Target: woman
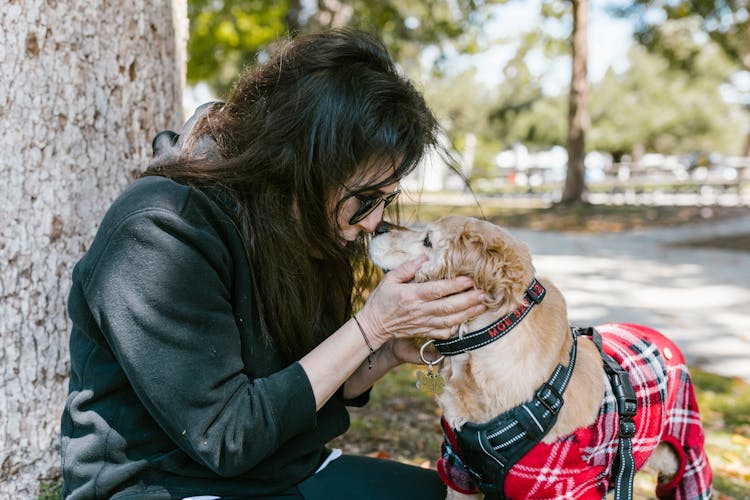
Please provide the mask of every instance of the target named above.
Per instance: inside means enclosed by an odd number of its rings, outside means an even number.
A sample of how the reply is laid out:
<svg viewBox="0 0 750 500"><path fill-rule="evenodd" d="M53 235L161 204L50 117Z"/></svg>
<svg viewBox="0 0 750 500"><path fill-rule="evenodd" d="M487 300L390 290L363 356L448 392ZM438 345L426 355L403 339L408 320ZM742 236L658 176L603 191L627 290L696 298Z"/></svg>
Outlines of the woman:
<svg viewBox="0 0 750 500"><path fill-rule="evenodd" d="M333 454L324 444L346 431L349 421L346 405L365 405L371 385L394 366L419 359L409 336L448 337L450 327L484 310L481 293L465 277L427 285L410 283L421 262L414 262L388 273L364 302L363 287L373 275L365 254L364 236L375 231L386 207L398 194L398 181L413 170L426 148L435 145L436 122L418 92L397 71L385 48L376 39L361 33L337 31L301 37L283 46L267 62L243 74L226 102L204 105L180 134L162 132L154 142L156 157L144 176L128 188L109 209L90 248L75 268L68 309L72 319L70 388L62 421L63 495L72 498L180 498L192 496L275 498L435 498L446 491L434 472L393 462Z"/></svg>

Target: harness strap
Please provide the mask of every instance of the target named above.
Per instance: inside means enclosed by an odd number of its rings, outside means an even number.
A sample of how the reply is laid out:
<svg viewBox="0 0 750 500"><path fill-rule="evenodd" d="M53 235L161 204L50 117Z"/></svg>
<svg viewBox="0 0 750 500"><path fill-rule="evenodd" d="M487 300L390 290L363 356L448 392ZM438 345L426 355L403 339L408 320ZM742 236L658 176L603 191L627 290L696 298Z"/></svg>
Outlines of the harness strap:
<svg viewBox="0 0 750 500"><path fill-rule="evenodd" d="M504 499L504 483L510 469L553 428L563 404L563 395L572 375L577 355L577 331L571 328L573 339L568 366L557 365L548 381L540 386L531 400L508 411L485 423L479 424L468 422L459 430L453 430L463 465L487 499Z"/></svg>
<svg viewBox="0 0 750 500"><path fill-rule="evenodd" d="M447 340L441 341L436 340L432 343L442 355L449 356L460 354L479 348L503 337L522 321L535 304L540 303L546 294L546 289L534 278L524 294L526 303L489 325L479 330L460 336L453 337Z"/></svg>
<svg viewBox="0 0 750 500"><path fill-rule="evenodd" d="M609 381L617 402L619 419L618 450L613 468L616 472L614 480L614 500L629 500L633 498L633 484L635 472L635 464L631 439L635 436L636 426L633 418L637 411L637 399L628 374L612 357L603 350L601 335L592 327L578 329L578 335L590 336L602 356L604 369Z"/></svg>

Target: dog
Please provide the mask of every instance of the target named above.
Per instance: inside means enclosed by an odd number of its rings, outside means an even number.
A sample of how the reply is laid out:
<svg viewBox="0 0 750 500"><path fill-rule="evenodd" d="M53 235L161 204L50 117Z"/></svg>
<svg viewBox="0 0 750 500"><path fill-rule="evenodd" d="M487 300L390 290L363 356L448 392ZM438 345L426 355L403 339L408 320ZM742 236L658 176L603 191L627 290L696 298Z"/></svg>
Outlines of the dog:
<svg viewBox="0 0 750 500"><path fill-rule="evenodd" d="M704 437L692 384L685 361L675 344L656 331L641 325L611 323L584 330L570 327L564 295L549 279L537 277L528 246L495 224L469 217L451 216L412 229L382 222L370 243L370 258L380 269L391 270L410 260L427 257L413 281L420 282L466 276L473 278L476 287L486 292L487 311L454 328L454 334L441 351L447 353L438 370L446 385L436 399L443 412L442 424L445 438L437 470L448 487L448 499L487 498L603 498L609 490L632 496L632 472L646 465L659 473L656 494L659 498L710 498L712 473L703 448ZM513 440L526 443L521 451L511 451ZM513 427L515 434L504 443L498 443ZM464 341L479 342L469 351Z"/></svg>

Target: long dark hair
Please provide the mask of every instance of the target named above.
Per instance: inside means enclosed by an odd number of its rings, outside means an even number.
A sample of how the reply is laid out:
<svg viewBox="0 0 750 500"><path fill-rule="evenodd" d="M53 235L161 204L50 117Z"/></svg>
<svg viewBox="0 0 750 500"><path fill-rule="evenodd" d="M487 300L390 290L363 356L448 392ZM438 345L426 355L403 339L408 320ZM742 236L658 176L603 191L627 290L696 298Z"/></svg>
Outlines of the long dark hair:
<svg viewBox="0 0 750 500"><path fill-rule="evenodd" d="M340 326L352 312L352 301L361 298L362 284L366 284L374 271L366 258L364 238L343 247L337 235L336 216L342 205L330 206L331 197L343 190L371 190L397 182L415 168L427 148L436 145L437 122L417 90L400 74L382 42L368 34L344 29L302 36L277 46L266 62L246 70L233 87L225 103L212 106L193 128L192 138L208 137L216 143L223 161L182 158L170 163L152 164L144 175L162 175L201 187L219 188L238 203L237 223L245 243L253 275L264 331L288 360L298 359Z"/></svg>

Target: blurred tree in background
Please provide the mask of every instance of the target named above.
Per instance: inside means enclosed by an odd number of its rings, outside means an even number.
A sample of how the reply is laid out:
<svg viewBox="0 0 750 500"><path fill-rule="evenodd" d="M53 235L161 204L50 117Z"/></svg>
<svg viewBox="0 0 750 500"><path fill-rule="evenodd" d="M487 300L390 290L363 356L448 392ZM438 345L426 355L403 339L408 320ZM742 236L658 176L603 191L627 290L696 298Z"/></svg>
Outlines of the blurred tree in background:
<svg viewBox="0 0 750 500"><path fill-rule="evenodd" d="M438 55L435 59L435 69L440 72L440 63L446 61L446 50L468 53L475 52L481 48L480 30L490 13L489 6L506 0L386 0L378 1L356 0L189 0L190 36L188 44L188 83L207 82L217 94L223 95L243 66L254 63L269 43L278 38L327 27L350 27L370 31L378 34L399 61L417 63L421 50L429 45L437 49Z"/></svg>
<svg viewBox="0 0 750 500"><path fill-rule="evenodd" d="M735 73L739 70L750 71L750 14L748 0L632 0L620 5L612 11L622 15L629 16L636 22L635 39L650 51L660 55L668 61L671 67L694 73L701 72L700 64L705 47L714 46L719 47L728 62L732 64ZM750 132L746 138L742 154L750 156ZM742 96L746 106L750 100L747 96ZM726 70L723 75L728 78Z"/></svg>
<svg viewBox="0 0 750 500"><path fill-rule="evenodd" d="M722 98L719 88L727 77L729 64L716 47L709 47L695 60L696 70L689 72L671 67L665 58L636 45L629 52L629 69L621 74L611 70L594 86L592 98L592 129L589 137L591 149L611 152L616 158L626 154L637 157L641 150L667 154L685 152L717 150L736 153L741 150L742 136L736 132L742 129L744 116Z"/></svg>
<svg viewBox="0 0 750 500"><path fill-rule="evenodd" d="M725 100L720 92L735 68L716 44L709 44L697 54L690 71L673 67L665 57L637 45L631 47L628 57L628 69L623 71L608 70L601 80L591 83L590 126L586 149L610 152L616 157L647 151L669 154L684 152L717 150L729 153L740 153L744 140L737 130L742 130L746 118L739 107ZM489 113L490 134L501 148L507 148L516 143L522 143L533 149L544 149L554 145L565 145L567 97L564 93L546 95L538 78L530 71L525 60L534 42L522 46L503 71L503 82L495 91L495 107Z"/></svg>
<svg viewBox="0 0 750 500"><path fill-rule="evenodd" d="M418 83L472 176L492 176L496 154L521 142L533 151L569 144L572 80L562 81L556 89L542 84L544 79L564 65L573 78L574 0L541 0L535 4L540 22L528 31L510 36L502 31L514 25L514 19L501 17L500 4L524 4L510 0L377 0L189 0L190 28L188 82L207 82L216 96L223 96L242 67L263 58L267 45L278 38L327 27L346 26L375 32L382 38L406 73ZM579 74L577 78L589 87L586 110L591 119L581 121L586 141L578 145L577 156L595 150L638 158L644 151L670 154L715 150L734 155L744 150L744 131L749 120L737 101L727 100L727 90L738 91L733 76L749 62L745 18L738 2L709 2L622 0L614 13L635 20L635 37L642 43L631 48L626 65L610 70L597 82ZM512 48L512 56L499 60L477 59L494 66L497 84L479 80L477 68L465 62L499 46Z"/></svg>
<svg viewBox="0 0 750 500"><path fill-rule="evenodd" d="M485 166L492 164L493 158L501 148L502 144L496 139L496 135L487 125L491 109L486 104L493 101L493 90L477 80L475 68L455 74L447 75L434 75L423 86L423 93L445 130L449 132L453 148L463 156L463 162L468 175L486 176L492 172Z"/></svg>
<svg viewBox="0 0 750 500"><path fill-rule="evenodd" d="M572 15L571 50L571 77L569 90L568 111L568 128L566 149L568 157L566 178L561 198L561 202L569 204L581 202L585 187L584 176L585 172L586 136L590 127L589 108L588 55L588 30L589 4L588 0L571 0Z"/></svg>
<svg viewBox="0 0 750 500"><path fill-rule="evenodd" d="M496 88L496 100L489 115L492 132L499 138L503 147L509 147L516 143L523 143L531 147L545 148L551 145L564 144L566 139L566 97L562 92L553 96L545 96L540 78L531 71L527 62L530 52L540 44L541 32L525 33L518 49L502 70L503 82ZM547 40L550 44L544 47L556 47L547 51L551 58L565 54L565 49L557 44L557 40Z"/></svg>
<svg viewBox="0 0 750 500"><path fill-rule="evenodd" d="M739 66L750 71L750 19L747 0L632 0L615 7L614 12L633 17L637 23L634 37L644 46L663 55L675 65L690 70L693 63L699 54L703 38L707 36L720 47L727 56ZM674 36L677 27L683 35L680 39ZM664 21L681 21L678 23L669 25Z"/></svg>
<svg viewBox="0 0 750 500"><path fill-rule="evenodd" d="M207 82L216 93L224 94L242 67L255 62L259 50L286 32L285 17L289 9L288 0L188 0L188 15L190 23L190 35L188 41L188 50L187 77L188 83Z"/></svg>

